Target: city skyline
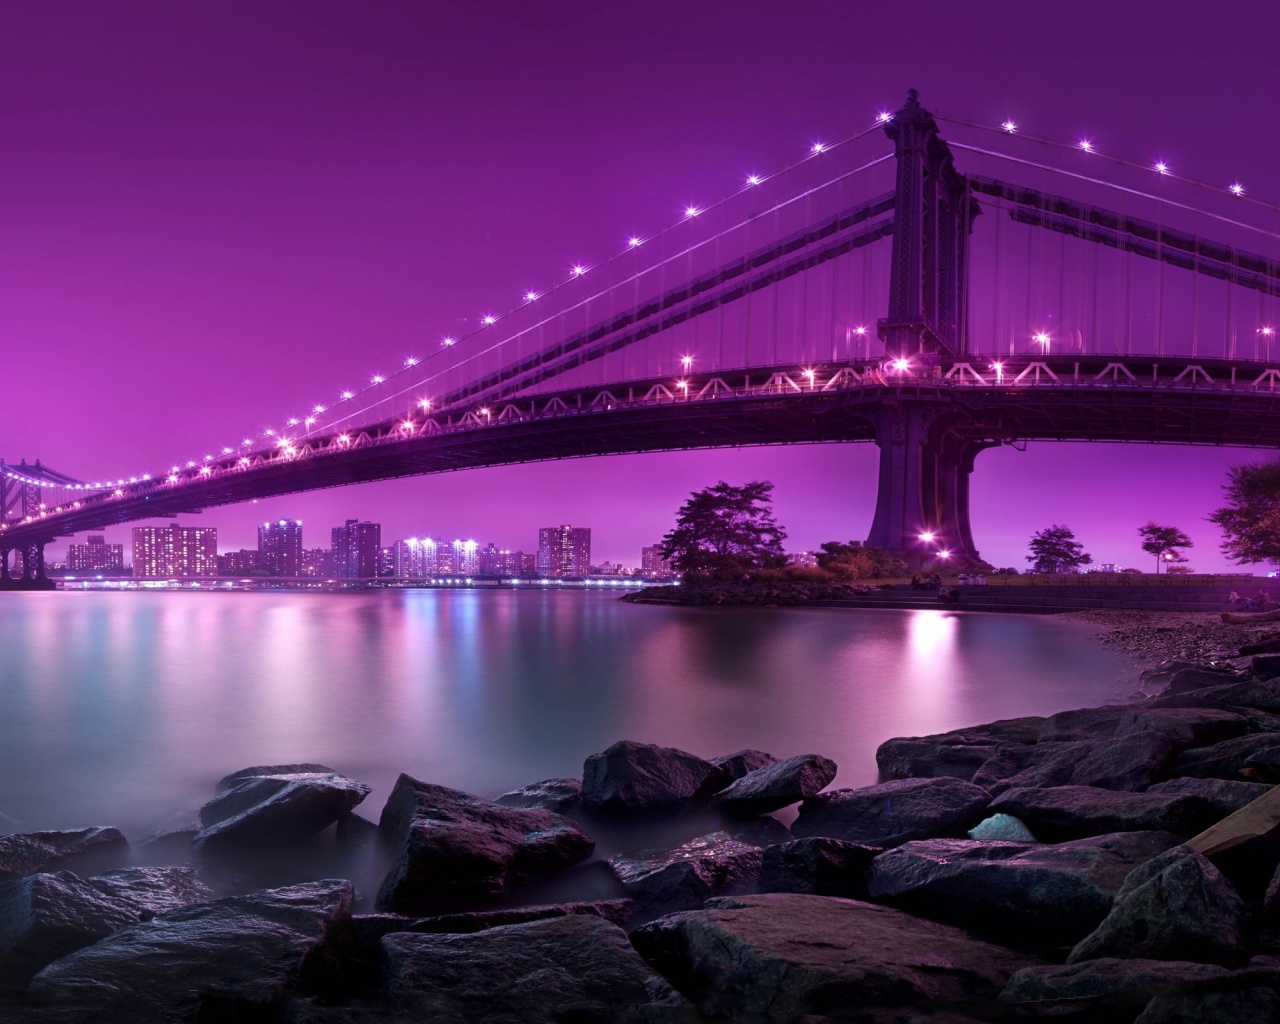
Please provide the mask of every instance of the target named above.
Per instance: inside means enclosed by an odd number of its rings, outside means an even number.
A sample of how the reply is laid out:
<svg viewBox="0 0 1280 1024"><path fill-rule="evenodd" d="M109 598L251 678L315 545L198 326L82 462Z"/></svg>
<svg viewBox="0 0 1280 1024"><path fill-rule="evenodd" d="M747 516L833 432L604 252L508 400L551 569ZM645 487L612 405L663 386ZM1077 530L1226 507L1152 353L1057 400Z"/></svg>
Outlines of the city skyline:
<svg viewBox="0 0 1280 1024"><path fill-rule="evenodd" d="M108 17L87 3L73 19L34 9L8 11L3 56L26 100L1 114L8 139L4 314L13 380L46 380L45 352L60 351L59 385L75 397L52 417L40 387L19 387L5 404L5 457L32 457L77 475L161 466L423 351L427 344L637 231L668 223L684 204L719 194L745 170L783 165L818 139L840 137L916 85L931 106L996 124L1008 117L1064 141L1088 133L1101 147L1136 161L1160 159L1208 181L1242 181L1266 198L1280 143L1265 130L1277 75L1258 31L1246 34L1187 5L1165 7L1158 26L1141 9L1105 10L1117 31L1099 36L1086 18L1043 9L979 26L942 4L925 12L921 25L950 37L949 55L923 36L873 44L897 23L887 14L819 4L803 21L764 8L680 11L678 34L659 12L526 12L518 19L449 13L434 20L404 4L356 20L339 5L309 23L232 4L182 22L143 2ZM220 511L229 546L247 546L261 518L380 518L390 535L405 535L424 500L440 509L439 532L496 536L513 496L539 521L613 523L600 555L618 561L667 530L682 499L718 479L774 481L778 517L796 550L868 536L877 453L869 444L634 456L485 470L267 501ZM1033 444L1026 453L1003 448L980 455L972 486L975 541L990 562L1023 568L1029 535L1056 521L1070 525L1096 560L1141 565L1137 527L1155 518L1190 532L1196 570L1230 569L1204 516L1218 504L1226 467L1263 456L1240 450ZM1212 80L1167 73L1225 53ZM1134 53L1131 39L1153 31L1161 44ZM758 69L804 65L805 76L761 74ZM686 55L696 39L699 58L663 64L661 54Z"/></svg>

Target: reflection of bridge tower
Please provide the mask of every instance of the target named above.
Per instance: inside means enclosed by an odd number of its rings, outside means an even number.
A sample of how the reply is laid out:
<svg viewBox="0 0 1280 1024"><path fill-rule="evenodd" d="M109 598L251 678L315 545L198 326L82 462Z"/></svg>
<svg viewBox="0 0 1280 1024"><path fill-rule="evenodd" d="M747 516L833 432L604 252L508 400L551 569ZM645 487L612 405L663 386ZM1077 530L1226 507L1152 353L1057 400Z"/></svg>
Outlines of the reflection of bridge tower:
<svg viewBox="0 0 1280 1024"><path fill-rule="evenodd" d="M884 126L895 147L897 169L888 315L876 327L890 360L907 360L916 367L956 356L966 350L966 256L972 220L980 212L964 176L955 169L951 153L930 112L921 107L915 90L910 90L906 104ZM926 549L945 548L958 555L976 556L969 523L968 481L976 455L986 444L963 440L960 414L951 403L910 398L888 396L877 422L877 443L881 451L877 506L867 543L906 555L924 554L919 535L927 532L935 538Z"/></svg>
<svg viewBox="0 0 1280 1024"><path fill-rule="evenodd" d="M0 522L18 521L39 516L42 509L42 486L46 483L66 486L80 482L43 466L38 459L32 466L23 460L16 466L8 466L0 459ZM9 547L0 539L0 589L52 589L54 584L46 578L44 556L45 542L32 542Z"/></svg>

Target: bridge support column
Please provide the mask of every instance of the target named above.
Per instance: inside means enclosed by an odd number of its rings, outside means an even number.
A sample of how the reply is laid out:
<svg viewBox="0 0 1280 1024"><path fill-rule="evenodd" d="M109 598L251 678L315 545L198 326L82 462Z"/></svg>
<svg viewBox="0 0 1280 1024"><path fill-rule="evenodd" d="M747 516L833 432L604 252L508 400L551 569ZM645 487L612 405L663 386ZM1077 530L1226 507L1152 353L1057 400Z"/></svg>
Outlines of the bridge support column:
<svg viewBox="0 0 1280 1024"><path fill-rule="evenodd" d="M996 442L973 441L952 430L957 424L954 410L946 407L902 403L885 406L877 425L877 443L880 453L877 505L867 545L883 548L914 562L933 557L942 550L954 557L979 558L969 523L969 480L977 453ZM932 535L929 541L921 540L922 534Z"/></svg>

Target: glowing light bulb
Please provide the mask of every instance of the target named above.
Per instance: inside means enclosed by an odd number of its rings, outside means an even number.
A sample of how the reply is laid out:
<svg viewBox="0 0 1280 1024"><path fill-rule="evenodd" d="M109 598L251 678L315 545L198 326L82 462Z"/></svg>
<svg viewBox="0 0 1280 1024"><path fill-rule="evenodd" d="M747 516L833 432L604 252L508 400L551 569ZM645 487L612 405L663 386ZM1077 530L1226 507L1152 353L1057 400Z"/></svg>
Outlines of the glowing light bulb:
<svg viewBox="0 0 1280 1024"><path fill-rule="evenodd" d="M684 380L679 380L681 381L677 381L677 387L682 389L687 390L688 386L688 382Z"/></svg>
<svg viewBox="0 0 1280 1024"><path fill-rule="evenodd" d="M292 417L287 420L287 425L292 426L296 426L300 422L298 418Z"/></svg>
<svg viewBox="0 0 1280 1024"><path fill-rule="evenodd" d="M1275 331L1271 326L1265 326L1260 329L1260 334L1266 337L1270 337L1274 335Z"/></svg>
<svg viewBox="0 0 1280 1024"><path fill-rule="evenodd" d="M482 323L485 325L493 325L496 321L496 317L489 315L487 315L482 318Z"/></svg>
<svg viewBox="0 0 1280 1024"><path fill-rule="evenodd" d="M628 245L633 248L641 245L642 241L639 237L633 236L628 239Z"/></svg>
<svg viewBox="0 0 1280 1024"><path fill-rule="evenodd" d="M354 397L354 393L350 391L343 391L341 394L341 400L349 400Z"/></svg>
<svg viewBox="0 0 1280 1024"><path fill-rule="evenodd" d="M1082 139L1077 146L1083 151L1089 153L1093 152L1093 145L1089 139Z"/></svg>
<svg viewBox="0 0 1280 1024"><path fill-rule="evenodd" d="M882 123L886 123L892 120L893 114L887 111L882 111L877 116L877 122Z"/></svg>
<svg viewBox="0 0 1280 1024"><path fill-rule="evenodd" d="M1234 196L1241 197L1246 193L1243 185L1237 182L1229 186L1229 190Z"/></svg>
<svg viewBox="0 0 1280 1024"><path fill-rule="evenodd" d="M1036 333L1033 337L1034 341L1041 344L1049 344L1051 340L1050 335L1046 332L1042 331Z"/></svg>
<svg viewBox="0 0 1280 1024"><path fill-rule="evenodd" d="M372 378L372 384L379 385L384 382L385 378L381 375L374 375Z"/></svg>
<svg viewBox="0 0 1280 1024"><path fill-rule="evenodd" d="M244 446L252 445L253 441L249 438L245 438L241 440Z"/></svg>
<svg viewBox="0 0 1280 1024"><path fill-rule="evenodd" d="M411 431L415 428L415 424L412 420L407 420L402 423L402 428L407 431Z"/></svg>
<svg viewBox="0 0 1280 1024"><path fill-rule="evenodd" d="M932 541L935 535L931 532L926 531L918 535L920 540L927 543Z"/></svg>
<svg viewBox="0 0 1280 1024"><path fill-rule="evenodd" d="M539 296L535 291L529 290L531 291L526 292L524 297L527 302L531 302L536 301Z"/></svg>
<svg viewBox="0 0 1280 1024"><path fill-rule="evenodd" d="M686 218L693 218L698 216L701 211L695 206L689 206L684 210Z"/></svg>
<svg viewBox="0 0 1280 1024"><path fill-rule="evenodd" d="M854 334L861 336L865 336L867 332L867 328L864 326L859 326L854 329Z"/></svg>
<svg viewBox="0 0 1280 1024"><path fill-rule="evenodd" d="M447 337L441 340L444 347L449 347L455 344L455 339L451 337Z"/></svg>
<svg viewBox="0 0 1280 1024"><path fill-rule="evenodd" d="M822 142L817 142L812 145L811 151L815 154L819 154L825 152L827 147Z"/></svg>
<svg viewBox="0 0 1280 1024"><path fill-rule="evenodd" d="M1007 133L1012 134L1017 132L1018 128L1017 124L1013 120L1009 119L1001 123L1001 128Z"/></svg>
<svg viewBox="0 0 1280 1024"><path fill-rule="evenodd" d="M409 357L405 359L405 363L406 367L411 367L416 366L419 360L415 357Z"/></svg>
<svg viewBox="0 0 1280 1024"><path fill-rule="evenodd" d="M420 406L424 409L429 409L431 404L429 399L424 399L419 402Z"/></svg>
<svg viewBox="0 0 1280 1024"><path fill-rule="evenodd" d="M894 370L898 372L906 372L910 367L910 361L905 358L897 358L892 361L891 365Z"/></svg>
<svg viewBox="0 0 1280 1024"><path fill-rule="evenodd" d="M1169 167L1164 161L1158 161L1154 166L1154 168L1159 174L1164 175L1169 174Z"/></svg>
<svg viewBox="0 0 1280 1024"><path fill-rule="evenodd" d="M689 369L693 361L693 357L689 355L684 355L681 359L682 364L685 370Z"/></svg>
<svg viewBox="0 0 1280 1024"><path fill-rule="evenodd" d="M305 419L304 425L308 426L312 426L317 422L316 417L310 416Z"/></svg>
<svg viewBox="0 0 1280 1024"><path fill-rule="evenodd" d="M579 264L575 264L572 268L572 272L573 276L580 276L586 273L586 268Z"/></svg>
<svg viewBox="0 0 1280 1024"><path fill-rule="evenodd" d="M318 404L313 407L313 413L320 414L326 411L326 407L322 404Z"/></svg>
<svg viewBox="0 0 1280 1024"><path fill-rule="evenodd" d="M760 184L762 180L760 176L754 174L747 176L747 184L752 186Z"/></svg>

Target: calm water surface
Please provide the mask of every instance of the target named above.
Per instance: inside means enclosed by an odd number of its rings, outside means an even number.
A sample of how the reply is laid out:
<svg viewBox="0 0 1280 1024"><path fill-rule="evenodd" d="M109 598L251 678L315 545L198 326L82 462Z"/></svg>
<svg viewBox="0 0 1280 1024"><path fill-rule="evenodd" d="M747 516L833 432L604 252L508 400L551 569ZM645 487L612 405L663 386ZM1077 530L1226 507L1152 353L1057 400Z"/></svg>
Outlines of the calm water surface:
<svg viewBox="0 0 1280 1024"><path fill-rule="evenodd" d="M580 775L583 758L622 737L675 746L709 757L751 745L782 757L811 751L832 756L841 767L836 785L855 786L875 782L874 748L887 737L937 732L998 718L1047 713L1121 697L1130 690L1128 663L1091 642L1089 628L1042 617L927 611L752 609L684 609L629 605L603 593L423 590L355 594L265 593L65 593L0 595L0 815L0 831L113 823L135 837L202 804L221 775L254 764L318 760L376 787L363 811L375 820L398 772L489 796L550 775Z"/></svg>

